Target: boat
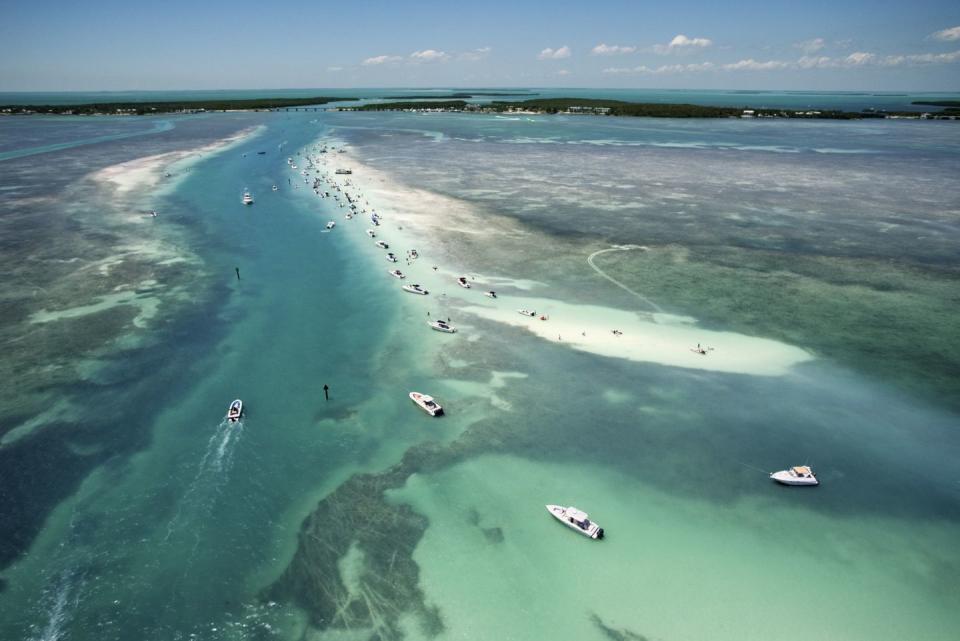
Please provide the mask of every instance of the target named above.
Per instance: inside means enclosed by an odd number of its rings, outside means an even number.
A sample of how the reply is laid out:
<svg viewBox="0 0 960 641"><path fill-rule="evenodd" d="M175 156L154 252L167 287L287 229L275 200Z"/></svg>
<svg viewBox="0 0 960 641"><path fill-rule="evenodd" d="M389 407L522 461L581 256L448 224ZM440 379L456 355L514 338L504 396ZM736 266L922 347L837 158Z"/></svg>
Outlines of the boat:
<svg viewBox="0 0 960 641"><path fill-rule="evenodd" d="M497 298L496 292L494 291L488 291L484 294L488 297L495 299Z"/></svg>
<svg viewBox="0 0 960 641"><path fill-rule="evenodd" d="M377 236L375 230L371 229L368 229L366 232L368 236L372 238Z"/></svg>
<svg viewBox="0 0 960 641"><path fill-rule="evenodd" d="M442 320L429 321L428 324L434 330L446 333L454 333L457 331L456 328L450 325L446 322Z"/></svg>
<svg viewBox="0 0 960 641"><path fill-rule="evenodd" d="M443 415L443 409L431 396L422 394L417 392L410 392L409 396L412 401L431 416L435 417Z"/></svg>
<svg viewBox="0 0 960 641"><path fill-rule="evenodd" d="M386 254L386 259L391 262L397 262L397 257L391 252Z"/></svg>
<svg viewBox="0 0 960 641"><path fill-rule="evenodd" d="M278 187L275 183L272 187L272 191L278 191Z"/></svg>
<svg viewBox="0 0 960 641"><path fill-rule="evenodd" d="M548 512L558 520L579 533L592 539L602 539L604 536L604 530L595 523L590 521L587 514L574 507L566 507L549 504L545 506Z"/></svg>
<svg viewBox="0 0 960 641"><path fill-rule="evenodd" d="M394 270L389 270L388 273L393 276L400 279L405 279L406 277L401 271L397 269L392 269Z"/></svg>
<svg viewBox="0 0 960 641"><path fill-rule="evenodd" d="M350 169L341 168L335 170L335 174L340 175L348 175L352 174L352 170Z"/></svg>
<svg viewBox="0 0 960 641"><path fill-rule="evenodd" d="M421 287L419 284L412 284L408 285L403 285L401 288L410 293L418 294L423 295L427 295L429 292Z"/></svg>
<svg viewBox="0 0 960 641"><path fill-rule="evenodd" d="M809 466L794 466L788 470L784 470L776 472L770 474L770 478L779 483L786 485L797 485L814 486L820 484Z"/></svg>
<svg viewBox="0 0 960 641"><path fill-rule="evenodd" d="M389 245L385 242L381 240L382 241L378 241L374 244L381 249L389 249Z"/></svg>
<svg viewBox="0 0 960 641"><path fill-rule="evenodd" d="M334 228L336 224L334 221L329 221L326 225L326 229L328 229L329 230Z"/></svg>
<svg viewBox="0 0 960 641"><path fill-rule="evenodd" d="M251 205L255 202L249 191L244 191L242 198L242 203L245 205Z"/></svg>
<svg viewBox="0 0 960 641"><path fill-rule="evenodd" d="M265 155L266 153L266 151L258 151L257 154L260 155Z"/></svg>
<svg viewBox="0 0 960 641"><path fill-rule="evenodd" d="M418 251L415 249L411 249L409 252L410 257L414 259L418 258L419 256Z"/></svg>
<svg viewBox="0 0 960 641"><path fill-rule="evenodd" d="M243 402L239 399L235 399L230 405L226 417L231 422L238 422L243 414Z"/></svg>
<svg viewBox="0 0 960 641"><path fill-rule="evenodd" d="M458 285L466 289L472 288L471 287L471 285L467 282L467 278L465 277L458 277L457 280Z"/></svg>
<svg viewBox="0 0 960 641"><path fill-rule="evenodd" d="M517 313L530 317L534 317L536 316L536 312L532 310L522 309L517 311L519 312Z"/></svg>

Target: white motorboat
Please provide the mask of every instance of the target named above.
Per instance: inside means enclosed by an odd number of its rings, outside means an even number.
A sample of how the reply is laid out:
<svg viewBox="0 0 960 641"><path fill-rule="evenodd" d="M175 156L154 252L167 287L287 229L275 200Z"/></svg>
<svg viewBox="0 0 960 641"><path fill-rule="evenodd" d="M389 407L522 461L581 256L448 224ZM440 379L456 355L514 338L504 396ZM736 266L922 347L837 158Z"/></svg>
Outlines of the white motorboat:
<svg viewBox="0 0 960 641"><path fill-rule="evenodd" d="M770 478L775 481L784 485L809 486L817 486L819 482L809 466L794 466L788 470L784 470L776 472L770 474Z"/></svg>
<svg viewBox="0 0 960 641"><path fill-rule="evenodd" d="M368 236L372 238L376 237L376 233L375 230L371 229L368 229L366 232Z"/></svg>
<svg viewBox="0 0 960 641"><path fill-rule="evenodd" d="M458 277L457 280L458 285L462 287L463 288L467 289L471 288L471 286L468 282L466 277Z"/></svg>
<svg viewBox="0 0 960 641"><path fill-rule="evenodd" d="M423 295L427 295L429 292L421 287L419 284L412 284L408 285L403 285L401 288L410 293L418 294Z"/></svg>
<svg viewBox="0 0 960 641"><path fill-rule="evenodd" d="M382 241L378 241L374 244L379 248L383 249L387 249L390 247L389 246L386 242Z"/></svg>
<svg viewBox="0 0 960 641"><path fill-rule="evenodd" d="M435 417L443 415L443 409L431 396L422 394L417 392L410 392L409 396L412 401L427 413L432 416Z"/></svg>
<svg viewBox="0 0 960 641"><path fill-rule="evenodd" d="M457 329L446 322L442 320L435 320L427 323L431 328L437 331L447 333L456 333Z"/></svg>
<svg viewBox="0 0 960 641"><path fill-rule="evenodd" d="M391 262L397 262L397 257L391 252L386 255L386 259Z"/></svg>
<svg viewBox="0 0 960 641"><path fill-rule="evenodd" d="M565 507L557 505L545 505L547 511L558 520L579 533L592 539L602 539L604 536L604 530L595 523L590 521L587 514L574 507Z"/></svg>
<svg viewBox="0 0 960 641"><path fill-rule="evenodd" d="M239 421L243 414L243 402L239 399L235 399L230 405L226 417L231 422L235 422Z"/></svg>
<svg viewBox="0 0 960 641"><path fill-rule="evenodd" d="M418 251L415 249L411 249L409 252L410 257L416 260L419 256Z"/></svg>
<svg viewBox="0 0 960 641"><path fill-rule="evenodd" d="M275 183L272 187L272 191L278 191L278 187Z"/></svg>
<svg viewBox="0 0 960 641"><path fill-rule="evenodd" d="M333 221L329 221L326 225L326 229L329 229L327 230L333 229L336 225L337 224Z"/></svg>
<svg viewBox="0 0 960 641"><path fill-rule="evenodd" d="M536 316L536 312L532 310L522 309L517 311L522 315L530 317L534 317Z"/></svg>
<svg viewBox="0 0 960 641"><path fill-rule="evenodd" d="M394 270L389 270L388 273L393 276L400 279L405 279L406 277L401 271L397 269L392 269Z"/></svg>
<svg viewBox="0 0 960 641"><path fill-rule="evenodd" d="M484 294L488 297L495 299L497 298L496 292L494 291L488 291Z"/></svg>
<svg viewBox="0 0 960 641"><path fill-rule="evenodd" d="M244 191L242 198L242 203L245 205L251 205L255 202L249 191Z"/></svg>

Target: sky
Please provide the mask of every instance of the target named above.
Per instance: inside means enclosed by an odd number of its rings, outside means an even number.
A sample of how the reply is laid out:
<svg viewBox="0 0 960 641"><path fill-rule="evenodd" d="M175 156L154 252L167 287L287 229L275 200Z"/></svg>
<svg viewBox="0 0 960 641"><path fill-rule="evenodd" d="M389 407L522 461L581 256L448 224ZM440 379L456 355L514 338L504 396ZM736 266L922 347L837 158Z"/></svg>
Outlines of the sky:
<svg viewBox="0 0 960 641"><path fill-rule="evenodd" d="M688 0L684 2L633 0L524 2L520 0L368 2L362 0L270 2L266 0L138 2L134 0L46 1L0 0L0 91L52 91L392 87L573 87L920 91L960 91L960 1L765 0Z"/></svg>

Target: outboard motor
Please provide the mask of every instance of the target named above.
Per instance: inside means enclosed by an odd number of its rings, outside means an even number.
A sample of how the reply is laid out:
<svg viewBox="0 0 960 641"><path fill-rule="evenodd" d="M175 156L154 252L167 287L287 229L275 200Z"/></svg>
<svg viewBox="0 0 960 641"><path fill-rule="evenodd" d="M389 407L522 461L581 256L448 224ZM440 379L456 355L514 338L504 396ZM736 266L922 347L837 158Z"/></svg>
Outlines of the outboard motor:
<svg viewBox="0 0 960 641"><path fill-rule="evenodd" d="M597 532L597 540L600 540L604 538L604 532L603 528L599 528Z"/></svg>

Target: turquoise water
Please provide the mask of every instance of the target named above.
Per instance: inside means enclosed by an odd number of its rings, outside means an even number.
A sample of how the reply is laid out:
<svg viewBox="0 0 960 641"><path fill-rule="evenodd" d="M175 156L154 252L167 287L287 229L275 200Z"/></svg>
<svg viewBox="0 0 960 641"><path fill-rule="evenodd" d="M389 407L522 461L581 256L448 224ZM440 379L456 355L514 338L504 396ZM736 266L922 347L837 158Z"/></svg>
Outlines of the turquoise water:
<svg viewBox="0 0 960 641"><path fill-rule="evenodd" d="M0 635L24 639L248 639L542 638L549 629L588 639L766 639L793 628L819 639L950 639L957 627L958 405L956 346L959 135L951 123L775 123L284 113L175 118L163 129L144 119L58 120L1 120L3 215L6 371L16 372L16 398L1 406L4 534ZM422 258L399 267L432 291L428 297L406 296L367 234L367 215L349 220L335 201L318 198L285 160L303 161L319 141L349 150L326 155L324 170L352 166L351 189L385 217L377 232L399 256L416 246ZM121 192L90 179L90 172L136 158L194 148L239 132L247 136L229 147L159 164L160 181ZM603 543L584 540L550 520L543 504L577 504L607 529ZM812 463L823 485L809 492L774 486L764 472L806 462ZM449 411L432 421L405 399L412 388L434 394ZM426 328L427 315L452 318L460 333L449 337ZM249 410L240 426L223 423L225 408L237 396ZM528 320L511 311L530 301L550 320ZM687 348L706 337L715 351L696 361ZM624 341L605 352L611 325L625 329ZM792 349L807 355L801 362L774 367ZM470 291L453 284L458 273L477 281ZM250 208L239 203L245 187L257 198ZM686 340L677 356L666 335ZM485 287L498 289L498 302L480 296Z"/></svg>

